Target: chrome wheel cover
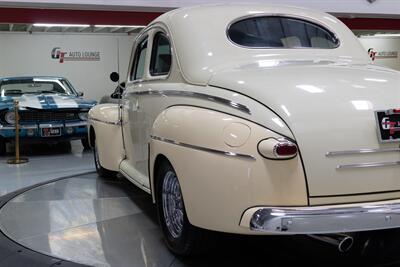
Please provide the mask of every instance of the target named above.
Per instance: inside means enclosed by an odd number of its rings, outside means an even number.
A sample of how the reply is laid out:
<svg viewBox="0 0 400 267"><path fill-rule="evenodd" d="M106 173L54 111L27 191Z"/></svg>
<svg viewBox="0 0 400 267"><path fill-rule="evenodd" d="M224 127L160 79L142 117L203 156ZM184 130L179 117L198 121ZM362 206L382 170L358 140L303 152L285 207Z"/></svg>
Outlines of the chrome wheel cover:
<svg viewBox="0 0 400 267"><path fill-rule="evenodd" d="M182 196L180 187L179 182L176 175L173 171L168 171L164 176L162 187L162 205L165 223L169 232L173 238L178 238L182 235L184 216L184 209Z"/></svg>

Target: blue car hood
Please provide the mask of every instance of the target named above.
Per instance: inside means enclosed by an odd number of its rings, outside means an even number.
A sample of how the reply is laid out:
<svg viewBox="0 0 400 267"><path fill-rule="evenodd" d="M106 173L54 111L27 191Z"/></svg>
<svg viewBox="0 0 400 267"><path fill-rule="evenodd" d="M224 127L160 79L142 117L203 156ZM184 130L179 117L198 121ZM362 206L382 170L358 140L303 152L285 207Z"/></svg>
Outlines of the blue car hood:
<svg viewBox="0 0 400 267"><path fill-rule="evenodd" d="M11 108L13 104L13 100L15 99L19 100L19 105L21 110L28 109L44 109L48 110L59 109L70 109L68 108L77 109L89 109L95 105L97 101L91 100L87 100L74 96L63 95L53 94L42 94L38 95L29 94L18 97L0 97L0 110L3 109Z"/></svg>

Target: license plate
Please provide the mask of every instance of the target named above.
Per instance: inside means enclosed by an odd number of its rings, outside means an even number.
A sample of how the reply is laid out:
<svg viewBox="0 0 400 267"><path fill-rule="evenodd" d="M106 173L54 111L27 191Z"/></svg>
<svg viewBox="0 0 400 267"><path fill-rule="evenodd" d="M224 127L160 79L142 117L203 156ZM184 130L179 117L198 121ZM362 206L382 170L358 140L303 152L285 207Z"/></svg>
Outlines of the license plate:
<svg viewBox="0 0 400 267"><path fill-rule="evenodd" d="M400 142L400 109L390 109L392 110L380 111L375 111L376 118L378 126L378 136L380 141L383 142Z"/></svg>
<svg viewBox="0 0 400 267"><path fill-rule="evenodd" d="M44 137L49 137L60 136L61 134L61 129L59 128L42 128L41 133L43 138Z"/></svg>

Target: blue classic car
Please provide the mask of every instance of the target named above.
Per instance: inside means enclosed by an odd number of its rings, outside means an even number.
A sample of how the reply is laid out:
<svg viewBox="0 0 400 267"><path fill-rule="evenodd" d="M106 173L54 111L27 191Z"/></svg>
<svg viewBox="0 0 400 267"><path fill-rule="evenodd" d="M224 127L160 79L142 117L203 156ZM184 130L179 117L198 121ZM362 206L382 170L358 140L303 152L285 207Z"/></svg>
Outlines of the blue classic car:
<svg viewBox="0 0 400 267"><path fill-rule="evenodd" d="M0 155L6 153L6 142L13 142L15 137L15 118L13 104L14 99L19 99L20 137L22 142L45 142L49 143L62 142L77 139L81 139L83 147L88 148L86 120L89 109L95 105L96 101L82 99L83 93L76 91L67 79L60 77L12 77L10 78L0 78Z"/></svg>

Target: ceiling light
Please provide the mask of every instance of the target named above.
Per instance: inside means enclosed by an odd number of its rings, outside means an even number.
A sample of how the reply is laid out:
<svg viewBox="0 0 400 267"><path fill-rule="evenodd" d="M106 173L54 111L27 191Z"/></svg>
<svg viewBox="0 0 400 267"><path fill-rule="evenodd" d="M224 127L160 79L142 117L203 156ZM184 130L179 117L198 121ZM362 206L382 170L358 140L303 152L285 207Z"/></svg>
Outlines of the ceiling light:
<svg viewBox="0 0 400 267"><path fill-rule="evenodd" d="M400 33L396 34L376 34L373 36L378 37L400 37Z"/></svg>
<svg viewBox="0 0 400 267"><path fill-rule="evenodd" d="M100 28L139 28L144 27L146 26L140 25L94 25L95 27Z"/></svg>
<svg viewBox="0 0 400 267"><path fill-rule="evenodd" d="M324 90L320 88L313 85L297 85L296 87L301 89L310 93L320 93L324 92Z"/></svg>
<svg viewBox="0 0 400 267"><path fill-rule="evenodd" d="M56 24L40 23L36 23L32 25L35 27L66 27L77 27L81 28L86 27L90 27L90 25L86 24Z"/></svg>

